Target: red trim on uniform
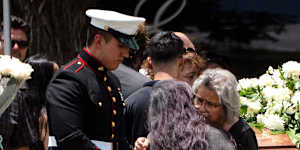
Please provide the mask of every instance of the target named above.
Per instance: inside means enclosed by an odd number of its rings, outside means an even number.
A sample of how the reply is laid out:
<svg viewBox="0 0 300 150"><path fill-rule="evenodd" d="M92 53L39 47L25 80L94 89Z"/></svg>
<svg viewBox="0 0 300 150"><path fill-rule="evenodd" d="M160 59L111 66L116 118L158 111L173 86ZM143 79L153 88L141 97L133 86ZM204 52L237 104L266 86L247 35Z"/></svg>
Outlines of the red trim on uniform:
<svg viewBox="0 0 300 150"><path fill-rule="evenodd" d="M83 48L83 49L92 59L93 57L93 61L94 59L97 63L102 64L98 59L93 56L86 48ZM102 66L103 66L104 65L102 65Z"/></svg>
<svg viewBox="0 0 300 150"><path fill-rule="evenodd" d="M90 68L91 68L80 56L79 54L78 57L83 64ZM92 68L92 70L93 70L93 69Z"/></svg>
<svg viewBox="0 0 300 150"><path fill-rule="evenodd" d="M75 63L79 61L80 60L76 60L74 61L70 64L65 67L64 66L64 70L65 70L69 67Z"/></svg>
<svg viewBox="0 0 300 150"><path fill-rule="evenodd" d="M102 73L101 73L98 71L89 66L86 62L87 61L83 61L85 60L81 58L79 54L78 57L82 63L93 71L97 74L101 76L103 76Z"/></svg>
<svg viewBox="0 0 300 150"><path fill-rule="evenodd" d="M83 49L89 56L94 57L86 48L83 48Z"/></svg>
<svg viewBox="0 0 300 150"><path fill-rule="evenodd" d="M97 146L96 149L97 150L98 150Z"/></svg>
<svg viewBox="0 0 300 150"><path fill-rule="evenodd" d="M75 72L77 72L81 70L84 66L85 65L81 65Z"/></svg>

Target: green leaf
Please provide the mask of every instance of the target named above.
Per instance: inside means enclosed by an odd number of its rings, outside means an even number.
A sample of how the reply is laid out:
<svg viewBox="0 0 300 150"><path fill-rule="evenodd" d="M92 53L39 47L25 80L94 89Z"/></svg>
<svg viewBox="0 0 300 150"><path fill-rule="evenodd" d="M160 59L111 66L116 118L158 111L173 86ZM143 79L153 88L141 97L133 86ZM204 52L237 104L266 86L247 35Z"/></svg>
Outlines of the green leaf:
<svg viewBox="0 0 300 150"><path fill-rule="evenodd" d="M296 146L298 148L300 148L300 133L296 133L296 131L292 129L289 129L289 131L286 131L286 132L292 141Z"/></svg>
<svg viewBox="0 0 300 150"><path fill-rule="evenodd" d="M248 112L247 111L248 106L246 105L241 105L240 110L240 114L244 115Z"/></svg>
<svg viewBox="0 0 300 150"><path fill-rule="evenodd" d="M280 73L280 77L283 81L284 79L285 81L284 74L281 67L279 66L278 65L278 69Z"/></svg>
<svg viewBox="0 0 300 150"><path fill-rule="evenodd" d="M249 126L254 127L260 130L262 130L264 127L264 125L259 123L249 123Z"/></svg>
<svg viewBox="0 0 300 150"><path fill-rule="evenodd" d="M270 134L272 135L285 134L287 132L283 130L279 130L281 131L271 131Z"/></svg>

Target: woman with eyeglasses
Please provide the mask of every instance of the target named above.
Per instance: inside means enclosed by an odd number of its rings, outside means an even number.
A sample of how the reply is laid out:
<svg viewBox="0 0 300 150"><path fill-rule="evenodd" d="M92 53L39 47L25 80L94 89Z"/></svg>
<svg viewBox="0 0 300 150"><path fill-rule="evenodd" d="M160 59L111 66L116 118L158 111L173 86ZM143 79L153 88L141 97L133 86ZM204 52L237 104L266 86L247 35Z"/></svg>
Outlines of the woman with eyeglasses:
<svg viewBox="0 0 300 150"><path fill-rule="evenodd" d="M236 89L237 85L237 81L234 75L230 72L224 69L218 68L213 69L208 69L203 72L199 77L199 78L194 81L192 89L194 94L193 98L194 106L204 115L211 125L224 130L228 132L232 135L236 142L239 150L258 150L257 140L254 132L250 126L239 116L240 110L239 95Z"/></svg>
<svg viewBox="0 0 300 150"><path fill-rule="evenodd" d="M148 149L150 144L150 150L234 150L235 148L234 143L227 137L226 133L206 123L204 116L199 113L195 108L191 100L192 96L191 87L185 82L173 80L163 80L154 84L152 90L148 117L149 132L148 139L144 138L139 138L135 144L135 150Z"/></svg>

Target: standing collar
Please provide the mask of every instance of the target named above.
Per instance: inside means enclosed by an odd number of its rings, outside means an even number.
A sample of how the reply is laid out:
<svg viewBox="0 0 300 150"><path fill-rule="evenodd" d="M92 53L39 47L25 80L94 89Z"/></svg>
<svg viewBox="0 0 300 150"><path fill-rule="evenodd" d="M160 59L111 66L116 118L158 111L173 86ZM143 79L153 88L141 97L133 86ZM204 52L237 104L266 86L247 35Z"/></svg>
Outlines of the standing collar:
<svg viewBox="0 0 300 150"><path fill-rule="evenodd" d="M161 80L151 80L153 81L149 81L143 84L143 87L150 86L151 87L156 83Z"/></svg>
<svg viewBox="0 0 300 150"><path fill-rule="evenodd" d="M107 68L98 61L87 49L83 48L83 51L79 54L78 58L79 57L82 62L94 71L97 72L107 72Z"/></svg>

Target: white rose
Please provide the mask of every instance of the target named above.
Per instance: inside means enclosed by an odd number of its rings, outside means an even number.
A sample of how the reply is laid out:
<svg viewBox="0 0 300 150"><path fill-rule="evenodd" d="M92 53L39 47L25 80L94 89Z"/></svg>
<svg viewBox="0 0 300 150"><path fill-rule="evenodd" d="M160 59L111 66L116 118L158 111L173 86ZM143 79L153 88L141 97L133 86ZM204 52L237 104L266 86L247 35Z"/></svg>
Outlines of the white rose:
<svg viewBox="0 0 300 150"><path fill-rule="evenodd" d="M247 107L248 106L247 112L253 114L258 113L258 112L261 108L262 107L261 103L257 100L258 101L248 101Z"/></svg>
<svg viewBox="0 0 300 150"><path fill-rule="evenodd" d="M272 87L269 86L267 87L262 90L262 94L263 94L267 101L272 101L273 98L276 97L276 89Z"/></svg>
<svg viewBox="0 0 300 150"><path fill-rule="evenodd" d="M272 66L269 66L267 72L269 72L269 74L273 74L274 70Z"/></svg>
<svg viewBox="0 0 300 150"><path fill-rule="evenodd" d="M278 92L277 95L278 99L287 101L288 100L290 99L290 94L291 96L292 92L290 89L286 88L278 88L277 91Z"/></svg>
<svg viewBox="0 0 300 150"><path fill-rule="evenodd" d="M262 92L265 97L268 101L273 101L271 100L280 101L289 100L290 98L290 94L291 96L292 91L287 88L279 88L267 87L265 88L264 88Z"/></svg>
<svg viewBox="0 0 300 150"><path fill-rule="evenodd" d="M259 85L259 86L263 87L264 86L272 86L274 84L274 80L272 78L269 74L262 74L264 75L260 76L258 81Z"/></svg>
<svg viewBox="0 0 300 150"><path fill-rule="evenodd" d="M19 80L25 80L30 79L31 72L33 71L32 67L28 64L21 62L19 59L5 55L0 55L0 73L1 75L10 76Z"/></svg>
<svg viewBox="0 0 300 150"><path fill-rule="evenodd" d="M285 87L285 81L281 79L279 70L278 70L274 71L274 72L273 76L272 74L273 84L278 86L279 87Z"/></svg>
<svg viewBox="0 0 300 150"><path fill-rule="evenodd" d="M282 65L282 69L284 73L285 72L288 77L299 77L300 73L300 64L298 62L294 61L289 61L285 63Z"/></svg>
<svg viewBox="0 0 300 150"><path fill-rule="evenodd" d="M257 118L257 122L261 124L265 124L264 123L265 118L264 115L260 114L258 114L256 118Z"/></svg>
<svg viewBox="0 0 300 150"><path fill-rule="evenodd" d="M292 103L295 104L300 103L300 92L298 91L296 91L292 97L291 100Z"/></svg>
<svg viewBox="0 0 300 150"><path fill-rule="evenodd" d="M296 104L292 104L294 105L289 105L291 106L287 107L286 112L287 114L291 115L297 112L297 105Z"/></svg>
<svg viewBox="0 0 300 150"><path fill-rule="evenodd" d="M273 105L274 103L273 107L269 108L270 112L272 112L272 114L275 113L280 113L284 106L283 105L281 102L276 102L278 103L274 102Z"/></svg>
<svg viewBox="0 0 300 150"><path fill-rule="evenodd" d="M240 104L243 105L247 105L248 101L248 99L246 97L240 96Z"/></svg>
<svg viewBox="0 0 300 150"><path fill-rule="evenodd" d="M238 85L238 89L245 89L258 86L258 79L254 78L249 79L247 78L242 78L244 79L240 79L238 83L240 83Z"/></svg>
<svg viewBox="0 0 300 150"><path fill-rule="evenodd" d="M284 124L285 122L277 115L266 115L263 121L263 125L264 124L266 128L268 128L272 130L284 130Z"/></svg>

